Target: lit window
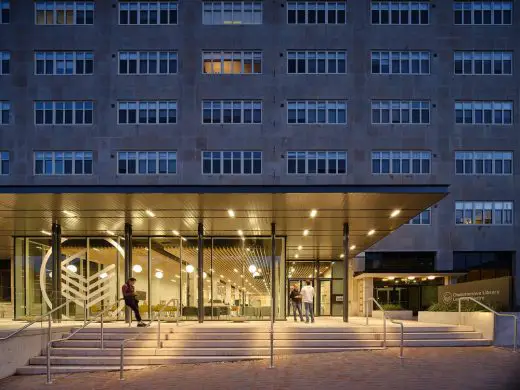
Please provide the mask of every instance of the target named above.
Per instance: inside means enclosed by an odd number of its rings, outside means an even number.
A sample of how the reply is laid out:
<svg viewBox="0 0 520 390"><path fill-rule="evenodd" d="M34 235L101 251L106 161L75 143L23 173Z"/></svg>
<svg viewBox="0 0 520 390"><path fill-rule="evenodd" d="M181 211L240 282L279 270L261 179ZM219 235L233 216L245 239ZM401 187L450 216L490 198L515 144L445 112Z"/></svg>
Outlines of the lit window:
<svg viewBox="0 0 520 390"><path fill-rule="evenodd" d="M455 103L455 123L460 124L481 124L511 125L513 120L513 102L483 101L460 101Z"/></svg>
<svg viewBox="0 0 520 390"><path fill-rule="evenodd" d="M455 204L455 221L457 225L513 225L513 202L507 201L506 202L502 201L498 202L494 201L457 201Z"/></svg>
<svg viewBox="0 0 520 390"><path fill-rule="evenodd" d="M287 106L287 120L289 124L347 124L347 101L336 101L324 100L322 101L288 101Z"/></svg>
<svg viewBox="0 0 520 390"><path fill-rule="evenodd" d="M430 102L426 101L414 101L381 100L383 101L372 101L371 105L372 115L372 124L430 124Z"/></svg>
<svg viewBox="0 0 520 390"><path fill-rule="evenodd" d="M202 52L203 62L203 74L262 74L262 52L244 51L229 52L225 51L216 51L212 52Z"/></svg>
<svg viewBox="0 0 520 390"><path fill-rule="evenodd" d="M94 25L94 12L95 4L93 0L81 1L55 1L37 0L35 3L35 23L38 25Z"/></svg>
<svg viewBox="0 0 520 390"><path fill-rule="evenodd" d="M173 124L177 123L177 101L126 101L124 102L118 102L118 124Z"/></svg>
<svg viewBox="0 0 520 390"><path fill-rule="evenodd" d="M119 1L119 24L124 25L166 25L177 24L178 20L178 2L175 0L162 0L160 1Z"/></svg>
<svg viewBox="0 0 520 390"><path fill-rule="evenodd" d="M262 2L257 0L241 1L233 0L235 1L203 1L203 24L208 25L225 25L248 24L262 24L263 10L263 6Z"/></svg>
<svg viewBox="0 0 520 390"><path fill-rule="evenodd" d="M202 173L206 175L260 175L262 172L262 152L258 151L202 151Z"/></svg>
<svg viewBox="0 0 520 390"><path fill-rule="evenodd" d="M371 155L372 165L372 173L375 174L403 175L420 174L431 174L431 163L432 153L429 151L373 151Z"/></svg>
<svg viewBox="0 0 520 390"><path fill-rule="evenodd" d="M34 154L34 169L35 175L91 175L93 172L93 153L90 151L36 151Z"/></svg>
<svg viewBox="0 0 520 390"><path fill-rule="evenodd" d="M35 52L35 75L89 75L93 74L94 56L92 52Z"/></svg>
<svg viewBox="0 0 520 390"><path fill-rule="evenodd" d="M287 172L291 175L297 174L314 175L330 175L347 174L347 151L289 151L287 154Z"/></svg>
<svg viewBox="0 0 520 390"><path fill-rule="evenodd" d="M118 174L125 175L152 175L173 174L177 174L177 152L168 151L124 151L118 152Z"/></svg>

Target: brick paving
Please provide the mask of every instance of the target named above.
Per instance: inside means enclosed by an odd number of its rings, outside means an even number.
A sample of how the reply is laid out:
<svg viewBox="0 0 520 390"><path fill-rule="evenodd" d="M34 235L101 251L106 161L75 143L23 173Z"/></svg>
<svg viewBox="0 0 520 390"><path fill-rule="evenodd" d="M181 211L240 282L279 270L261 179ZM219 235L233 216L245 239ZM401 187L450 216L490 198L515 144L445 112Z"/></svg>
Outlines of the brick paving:
<svg viewBox="0 0 520 390"><path fill-rule="evenodd" d="M378 351L356 351L340 353L282 356L276 357L274 369L268 369L268 360L228 363L187 364L125 372L126 380L120 383L116 372L57 375L53 386L45 386L45 378L41 376L11 377L0 381L0 390L54 389L59 390L85 390L89 389L104 390L122 389L127 390L137 389L152 390L164 389L195 390L278 390L287 389L308 390L312 389L327 390L343 389L354 390L388 389L447 390L477 390L484 389L513 390L520 389L520 353L514 354L510 351L493 348L406 348L405 358L401 363L397 349Z"/></svg>

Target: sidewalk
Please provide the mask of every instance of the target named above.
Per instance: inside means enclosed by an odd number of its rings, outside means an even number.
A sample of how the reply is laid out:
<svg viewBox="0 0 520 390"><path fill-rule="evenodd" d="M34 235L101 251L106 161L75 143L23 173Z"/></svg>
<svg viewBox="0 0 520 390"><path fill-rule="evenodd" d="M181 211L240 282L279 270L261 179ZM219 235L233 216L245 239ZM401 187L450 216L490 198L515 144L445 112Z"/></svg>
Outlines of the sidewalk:
<svg viewBox="0 0 520 390"><path fill-rule="evenodd" d="M446 390L513 390L520 389L520 353L514 354L507 350L491 348L406 348L404 360L401 365L396 349L296 356L280 356L275 359L275 369L267 369L268 361L179 365L126 372L124 382L119 381L117 372L77 374L56 376L54 385L46 387L44 376L12 377L0 381L0 390L26 390L46 388L60 390L90 390L135 389L156 390L160 389L199 390L280 390L284 389L305 390L317 389L324 390L346 389L351 390L393 389Z"/></svg>

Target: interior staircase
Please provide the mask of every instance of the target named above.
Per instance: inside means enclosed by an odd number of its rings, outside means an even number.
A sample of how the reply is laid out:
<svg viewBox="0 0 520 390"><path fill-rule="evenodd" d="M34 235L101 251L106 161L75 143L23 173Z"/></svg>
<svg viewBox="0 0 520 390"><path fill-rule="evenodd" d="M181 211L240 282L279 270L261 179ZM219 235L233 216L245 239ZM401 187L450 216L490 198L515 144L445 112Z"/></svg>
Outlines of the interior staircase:
<svg viewBox="0 0 520 390"><path fill-rule="evenodd" d="M166 365L180 363L220 362L268 358L270 351L270 340L269 325L265 323L251 324L244 326L237 324L214 324L200 326L184 323L179 326L167 324L161 326L161 348L157 348L157 331L155 327L149 328L105 327L104 338L104 349L100 349L100 328L87 328L80 331L69 340L55 343L52 350L51 363L53 373L63 373L93 371L118 370L120 366L120 346L122 340L136 336L141 332L138 340L127 342L125 348L125 369L138 369L153 365ZM383 349L383 326L322 326L314 325L286 326L277 324L275 331L275 355L283 355L303 353L339 352L353 350ZM405 328L405 347L489 346L493 343L468 326L430 325L411 326L407 324ZM46 373L46 355L31 358L27 366L18 369L17 373L25 375ZM387 326L387 346L397 348L400 344L400 328L395 326Z"/></svg>

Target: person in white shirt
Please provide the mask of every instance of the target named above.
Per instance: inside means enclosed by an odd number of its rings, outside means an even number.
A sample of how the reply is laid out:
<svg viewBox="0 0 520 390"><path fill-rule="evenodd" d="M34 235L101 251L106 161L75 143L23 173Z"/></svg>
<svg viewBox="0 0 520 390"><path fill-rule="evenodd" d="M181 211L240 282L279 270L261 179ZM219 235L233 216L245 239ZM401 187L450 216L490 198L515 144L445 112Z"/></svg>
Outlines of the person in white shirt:
<svg viewBox="0 0 520 390"><path fill-rule="evenodd" d="M310 312L311 322L314 323L313 307L314 293L314 289L312 286L310 281L306 281L306 286L304 286L301 290L300 294L302 298L304 304L306 320L306 323L309 323L309 314Z"/></svg>

